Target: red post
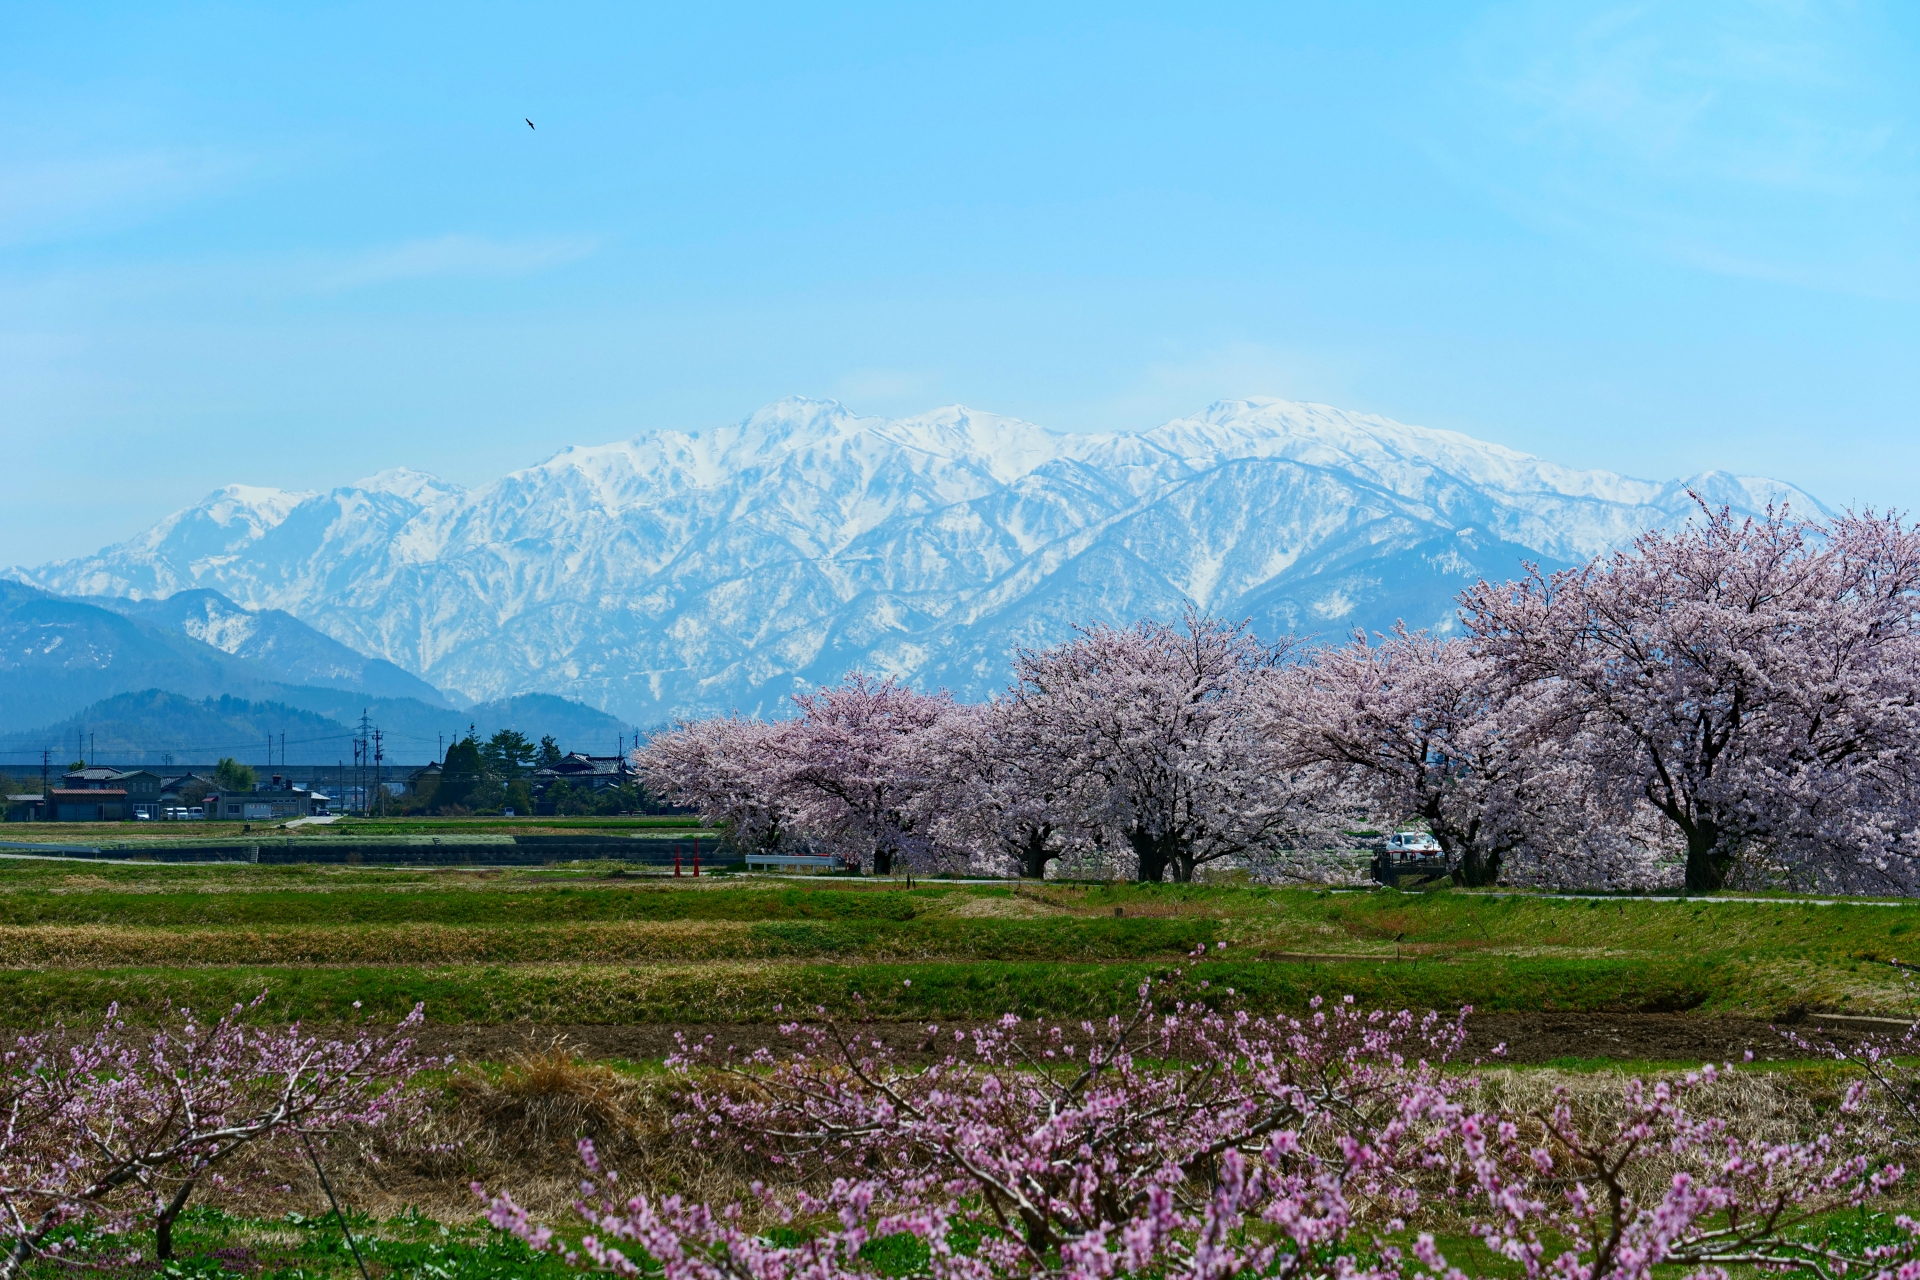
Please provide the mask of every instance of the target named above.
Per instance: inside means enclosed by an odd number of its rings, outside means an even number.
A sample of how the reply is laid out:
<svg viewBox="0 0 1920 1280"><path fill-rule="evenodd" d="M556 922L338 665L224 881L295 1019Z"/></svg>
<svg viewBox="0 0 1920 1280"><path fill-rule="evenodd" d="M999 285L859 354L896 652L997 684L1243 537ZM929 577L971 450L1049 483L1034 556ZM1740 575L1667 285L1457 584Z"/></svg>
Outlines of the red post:
<svg viewBox="0 0 1920 1280"><path fill-rule="evenodd" d="M694 836L693 845L693 864L692 873L694 877L698 877L700 873L699 850L699 838Z"/></svg>
<svg viewBox="0 0 1920 1280"><path fill-rule="evenodd" d="M682 875L680 850L677 841L675 846L674 875L677 878Z"/></svg>

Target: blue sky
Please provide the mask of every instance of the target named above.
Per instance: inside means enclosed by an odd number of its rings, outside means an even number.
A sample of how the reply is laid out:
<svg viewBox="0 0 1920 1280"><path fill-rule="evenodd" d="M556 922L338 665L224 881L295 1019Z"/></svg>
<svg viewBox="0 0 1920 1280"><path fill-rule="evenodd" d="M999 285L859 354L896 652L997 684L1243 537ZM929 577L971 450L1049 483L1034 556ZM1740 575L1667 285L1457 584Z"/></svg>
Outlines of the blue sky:
<svg viewBox="0 0 1920 1280"><path fill-rule="evenodd" d="M902 414L956 401L1068 429L1142 429L1220 398L1271 393L1466 431L1566 462L1665 478L1714 466L1797 481L1832 503L1913 504L1920 466L1920 6L1690 3L986 6L8 5L0 9L0 433L5 445L0 564L66 557L123 538L228 481L319 489L400 464L478 483L565 446L735 419L781 394L832 396L868 413Z"/></svg>

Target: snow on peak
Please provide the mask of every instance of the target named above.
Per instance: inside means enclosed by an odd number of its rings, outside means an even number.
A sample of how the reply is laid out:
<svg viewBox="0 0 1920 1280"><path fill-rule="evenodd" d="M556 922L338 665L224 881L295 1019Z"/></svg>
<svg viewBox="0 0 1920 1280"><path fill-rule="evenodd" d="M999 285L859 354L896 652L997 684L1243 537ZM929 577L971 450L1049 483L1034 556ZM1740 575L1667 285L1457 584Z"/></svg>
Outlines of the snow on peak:
<svg viewBox="0 0 1920 1280"><path fill-rule="evenodd" d="M1001 483L1010 483L1059 456L1063 436L1018 418L973 410L958 404L886 423L878 429L886 437L901 444L937 456L967 461L981 467Z"/></svg>
<svg viewBox="0 0 1920 1280"><path fill-rule="evenodd" d="M1311 465L1359 471L1408 493L1437 473L1507 494L1541 493L1633 504L1649 502L1662 490L1659 484L1606 471L1573 469L1456 431L1409 425L1376 415L1355 413L1327 405L1263 398L1217 401L1197 417L1176 420L1145 434L1146 438L1195 461L1216 460L1224 455L1282 458Z"/></svg>
<svg viewBox="0 0 1920 1280"><path fill-rule="evenodd" d="M737 425L742 432L803 437L837 434L853 424L879 422L879 419L863 418L835 400L790 395L761 406Z"/></svg>
<svg viewBox="0 0 1920 1280"><path fill-rule="evenodd" d="M197 507L223 522L236 518L255 518L274 525L280 523L300 504L317 496L311 491L292 491L271 487L230 484L215 491Z"/></svg>
<svg viewBox="0 0 1920 1280"><path fill-rule="evenodd" d="M463 488L425 472L403 466L384 469L370 476L354 482L349 488L372 493L382 493L400 497L419 506L429 506L446 498L460 496L466 492Z"/></svg>
<svg viewBox="0 0 1920 1280"><path fill-rule="evenodd" d="M312 491L289 491L270 487L230 484L215 490L199 503L174 513L128 545L152 548L160 545L184 527L199 527L204 531L225 538L256 539L284 522L299 505L316 497Z"/></svg>
<svg viewBox="0 0 1920 1280"><path fill-rule="evenodd" d="M31 572L29 580L57 591L148 596L208 586L248 608L282 608L340 640L479 699L535 690L582 698L646 724L713 709L778 712L787 691L833 681L852 666L896 672L976 698L1004 685L1009 647L1058 639L1071 623L1164 616L1188 600L1273 634L1392 626L1456 627L1453 598L1465 581L1515 572L1522 556L1573 564L1692 514L1688 489L1746 512L1782 496L1807 515L1822 509L1789 485L1719 472L1663 484L1555 463L1462 434L1314 404L1267 398L1228 399L1144 432L1063 433L956 403L897 420L860 414L837 401L788 396L724 425L649 430L615 443L569 448L470 493L411 468L385 471L326 497L232 485L131 543ZM215 643L251 625L249 617L212 618L204 632Z"/></svg>
<svg viewBox="0 0 1920 1280"><path fill-rule="evenodd" d="M1815 498L1797 487L1768 478L1741 476L1722 470L1708 470L1667 485L1669 503L1663 504L1682 508L1692 505L1695 497L1711 507L1729 506L1737 510L1762 511L1769 506L1783 506L1803 517L1816 518L1830 516L1832 512Z"/></svg>

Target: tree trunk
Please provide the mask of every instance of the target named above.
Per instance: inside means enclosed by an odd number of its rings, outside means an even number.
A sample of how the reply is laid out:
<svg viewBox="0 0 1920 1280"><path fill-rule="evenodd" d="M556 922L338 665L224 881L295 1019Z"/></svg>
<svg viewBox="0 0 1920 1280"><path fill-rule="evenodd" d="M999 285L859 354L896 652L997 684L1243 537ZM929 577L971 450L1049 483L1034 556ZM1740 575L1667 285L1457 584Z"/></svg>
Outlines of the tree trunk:
<svg viewBox="0 0 1920 1280"><path fill-rule="evenodd" d="M156 1216L156 1252L158 1259L165 1261L174 1258L172 1230L175 1221L183 1209L195 1185L194 1180L190 1179L183 1183L172 1199Z"/></svg>
<svg viewBox="0 0 1920 1280"><path fill-rule="evenodd" d="M1485 887L1497 884L1503 861L1502 855L1498 853L1482 853L1476 846L1468 845L1462 849L1460 858L1454 874L1455 883L1465 887Z"/></svg>
<svg viewBox="0 0 1920 1280"><path fill-rule="evenodd" d="M1136 855L1139 863L1138 881L1157 883L1164 880L1171 860L1171 838L1157 837L1128 832L1128 840Z"/></svg>
<svg viewBox="0 0 1920 1280"><path fill-rule="evenodd" d="M1688 846L1686 870L1686 889L1690 892L1710 892L1723 888L1733 859L1720 850L1723 834L1716 824L1710 821L1698 821L1687 832Z"/></svg>
<svg viewBox="0 0 1920 1280"><path fill-rule="evenodd" d="M1048 832L1036 830L1028 833L1021 852L1021 877L1033 879L1044 879L1046 863L1056 856L1048 850Z"/></svg>
<svg viewBox="0 0 1920 1280"><path fill-rule="evenodd" d="M1504 858L1500 851L1483 851L1478 838L1482 828L1480 818L1474 817L1460 825L1449 821L1444 811L1441 796L1435 795L1417 810L1427 820L1430 830L1440 846L1443 857L1452 867L1450 878L1457 887L1487 887L1497 883Z"/></svg>
<svg viewBox="0 0 1920 1280"><path fill-rule="evenodd" d="M887 875L891 873L893 861L891 850L881 848L874 851L874 870L876 875Z"/></svg>
<svg viewBox="0 0 1920 1280"><path fill-rule="evenodd" d="M1191 857L1177 851L1170 860L1174 881L1180 883L1190 883L1193 879L1196 865Z"/></svg>

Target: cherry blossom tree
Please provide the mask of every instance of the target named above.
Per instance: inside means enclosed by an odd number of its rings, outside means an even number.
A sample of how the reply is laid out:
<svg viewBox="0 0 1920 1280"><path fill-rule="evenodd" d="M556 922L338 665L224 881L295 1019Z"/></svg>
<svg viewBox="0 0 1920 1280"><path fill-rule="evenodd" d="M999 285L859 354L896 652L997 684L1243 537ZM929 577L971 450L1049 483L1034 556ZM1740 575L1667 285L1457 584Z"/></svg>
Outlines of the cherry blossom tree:
<svg viewBox="0 0 1920 1280"><path fill-rule="evenodd" d="M1081 628L1075 639L1050 649L1019 651L1012 700L1031 726L1034 740L1055 756L1054 775L1072 780L1084 823L1113 831L1133 850L1141 881L1190 880L1199 865L1256 854L1310 822L1311 807L1297 780L1271 767L1260 745L1261 693L1287 649L1260 643L1245 624L1231 625L1206 617L1189 605L1178 626L1148 620L1123 629L1100 625Z"/></svg>
<svg viewBox="0 0 1920 1280"><path fill-rule="evenodd" d="M923 793L923 802L933 814L938 838L948 846L973 851L982 871L1043 879L1048 865L1085 837L1073 779L1062 774L1060 757L1050 749L1027 705L1015 699L999 699L973 707L957 707L944 728L938 759L943 782Z"/></svg>
<svg viewBox="0 0 1920 1280"><path fill-rule="evenodd" d="M1563 744L1559 749L1573 788L1566 803L1555 802L1548 810L1549 821L1508 853L1502 865L1502 883L1557 889L1652 890L1679 888L1684 882L1685 845L1674 825L1642 799L1595 785L1583 753L1569 751Z"/></svg>
<svg viewBox="0 0 1920 1280"><path fill-rule="evenodd" d="M893 678L876 679L854 671L839 684L793 698L801 716L783 728L781 742L782 765L771 789L794 805L795 822L812 837L885 875L897 864L926 865L936 852L932 832L934 809L925 798L944 776L939 763L949 722L959 724L954 701L945 693L921 694Z"/></svg>
<svg viewBox="0 0 1920 1280"><path fill-rule="evenodd" d="M1752 520L1703 507L1702 518L1674 532L1649 532L1628 549L1582 567L1498 585L1482 582L1462 595L1462 617L1477 647L1518 688L1545 688L1569 710L1595 777L1651 805L1686 837L1688 888L1720 888L1744 854L1756 853L1844 880L1872 873L1903 882L1915 850L1914 771L1920 764L1920 661L1916 661L1914 611L1920 584L1920 535L1894 518L1847 514L1825 527L1792 520L1784 508Z"/></svg>
<svg viewBox="0 0 1920 1280"><path fill-rule="evenodd" d="M236 1172L248 1148L293 1135L306 1141L353 1128L401 1124L419 1114L422 1100L405 1086L428 1062L413 1055L409 1033L423 1021L420 1006L392 1032L340 1041L307 1036L298 1027L254 1028L242 1020L248 1010L238 1006L209 1026L182 1009L176 1026L137 1036L110 1010L106 1024L91 1037L64 1045L57 1034L22 1037L0 1057L0 1243L0 1280L12 1280L35 1255L59 1252L57 1232L84 1216L95 1216L110 1230L123 1232L150 1218L157 1231L160 1257L171 1257L171 1227L196 1187Z"/></svg>
<svg viewBox="0 0 1920 1280"><path fill-rule="evenodd" d="M801 841L836 851L885 875L898 863L924 865L935 853L932 828L950 807L931 793L955 776L943 759L946 742L966 736L968 717L946 694L922 694L892 678L876 679L854 671L838 685L795 696L796 718L772 722L733 716L684 723L649 740L634 759L652 791L698 811L705 823L725 825L732 841L743 848L773 850Z"/></svg>
<svg viewBox="0 0 1920 1280"><path fill-rule="evenodd" d="M1567 817L1588 818L1577 766L1554 735L1555 707L1544 688L1509 689L1499 668L1463 640L1444 640L1400 626L1371 645L1361 632L1347 645L1319 650L1273 683L1268 725L1277 758L1285 767L1321 767L1341 777L1374 813L1395 824L1415 817L1424 821L1443 850L1458 882L1475 887L1498 882L1506 858L1528 841L1568 836Z"/></svg>
<svg viewBox="0 0 1920 1280"><path fill-rule="evenodd" d="M769 722L733 715L677 724L672 730L654 735L633 756L649 790L677 805L695 809L704 824L724 826L728 840L742 850L776 852L792 837L794 803L784 783L792 748L792 722Z"/></svg>

